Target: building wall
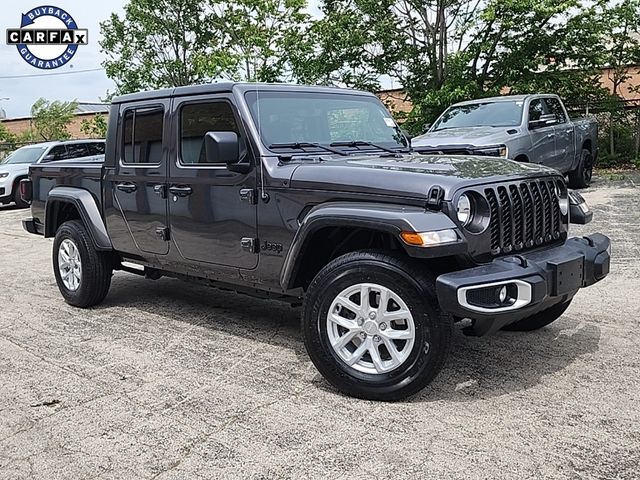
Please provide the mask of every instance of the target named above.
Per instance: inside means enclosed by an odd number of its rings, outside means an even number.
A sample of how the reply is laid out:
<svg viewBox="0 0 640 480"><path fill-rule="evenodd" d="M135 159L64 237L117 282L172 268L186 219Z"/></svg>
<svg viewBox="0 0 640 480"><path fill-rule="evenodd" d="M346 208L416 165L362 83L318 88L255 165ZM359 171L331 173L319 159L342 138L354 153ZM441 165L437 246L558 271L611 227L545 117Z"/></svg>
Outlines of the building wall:
<svg viewBox="0 0 640 480"><path fill-rule="evenodd" d="M81 131L81 125L83 120L91 120L96 115L108 116L104 113L84 113L75 115L73 119L67 128L71 136L71 138L78 139L88 138L88 136ZM9 132L18 135L30 129L31 127L31 118L21 118L19 119L10 119L2 120L2 124L6 127Z"/></svg>

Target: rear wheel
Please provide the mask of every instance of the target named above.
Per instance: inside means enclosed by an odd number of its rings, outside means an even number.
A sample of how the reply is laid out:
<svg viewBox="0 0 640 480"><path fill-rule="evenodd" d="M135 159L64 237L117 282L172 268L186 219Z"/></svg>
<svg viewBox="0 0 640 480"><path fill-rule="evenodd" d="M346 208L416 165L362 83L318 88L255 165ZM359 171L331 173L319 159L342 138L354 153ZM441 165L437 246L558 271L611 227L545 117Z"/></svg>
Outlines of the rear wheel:
<svg viewBox="0 0 640 480"><path fill-rule="evenodd" d="M585 188L589 186L592 180L593 168L593 157L590 151L584 148L581 153L581 158L577 168L568 174L569 184L570 188Z"/></svg>
<svg viewBox="0 0 640 480"><path fill-rule="evenodd" d="M401 257L373 251L361 251L347 254L337 258L320 271L308 289L303 312L303 331L306 348L314 365L331 384L348 395L374 400L398 400L416 393L426 386L442 368L450 347L452 326L452 318L440 310L435 295L433 277Z"/></svg>
<svg viewBox="0 0 640 480"><path fill-rule="evenodd" d="M53 252L53 268L58 287L65 301L71 305L84 308L99 304L106 296L110 287L112 272L112 264L110 255L95 250L84 225L80 221L75 220L64 223L58 230L54 241Z"/></svg>
<svg viewBox="0 0 640 480"><path fill-rule="evenodd" d="M526 318L502 328L502 330L509 331L520 331L525 332L537 330L550 324L559 318L567 309L571 303L571 299L569 301L555 305L530 317Z"/></svg>
<svg viewBox="0 0 640 480"><path fill-rule="evenodd" d="M26 208L30 205L27 203L23 201L20 193L19 182L18 182L14 185L13 200L15 204L18 208Z"/></svg>

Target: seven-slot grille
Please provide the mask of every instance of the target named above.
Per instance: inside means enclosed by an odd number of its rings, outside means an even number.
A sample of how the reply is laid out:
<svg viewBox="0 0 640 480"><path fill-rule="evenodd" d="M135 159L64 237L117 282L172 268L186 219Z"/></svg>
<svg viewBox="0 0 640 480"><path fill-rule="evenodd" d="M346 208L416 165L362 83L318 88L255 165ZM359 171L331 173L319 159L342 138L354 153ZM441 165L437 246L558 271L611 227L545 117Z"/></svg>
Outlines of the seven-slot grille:
<svg viewBox="0 0 640 480"><path fill-rule="evenodd" d="M517 183L488 188L483 191L490 207L491 217L489 228L491 237L491 254L496 255L531 248L559 239L561 234L562 221L555 181L549 179Z"/></svg>

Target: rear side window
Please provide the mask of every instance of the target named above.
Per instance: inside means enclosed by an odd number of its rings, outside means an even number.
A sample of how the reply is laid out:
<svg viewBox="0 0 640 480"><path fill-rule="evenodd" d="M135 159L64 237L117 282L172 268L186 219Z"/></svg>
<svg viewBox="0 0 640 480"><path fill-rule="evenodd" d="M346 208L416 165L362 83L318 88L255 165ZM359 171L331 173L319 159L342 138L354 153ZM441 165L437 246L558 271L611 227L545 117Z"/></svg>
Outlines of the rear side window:
<svg viewBox="0 0 640 480"><path fill-rule="evenodd" d="M566 123L566 117L563 109L561 104L559 100L555 98L547 98L546 101L548 107L549 113L554 114L558 123Z"/></svg>
<svg viewBox="0 0 640 480"><path fill-rule="evenodd" d="M164 109L161 107L151 107L153 108L133 109L125 111L123 126L123 137L122 152L121 157L124 164L151 164L156 165L161 163L163 139L164 115Z"/></svg>
<svg viewBox="0 0 640 480"><path fill-rule="evenodd" d="M236 132L239 136L239 129L231 107L228 102L215 102L184 105L181 111L181 139L180 143L181 163L189 165L198 164L207 164L205 152L204 139L207 132Z"/></svg>
<svg viewBox="0 0 640 480"><path fill-rule="evenodd" d="M97 155L101 155L105 154L105 143L99 142L97 143L88 143L87 146L88 150L88 154L91 156Z"/></svg>
<svg viewBox="0 0 640 480"><path fill-rule="evenodd" d="M86 144L67 144L67 154L66 159L72 159L79 158L88 156L88 150Z"/></svg>
<svg viewBox="0 0 640 480"><path fill-rule="evenodd" d="M65 145L60 145L53 147L43 160L43 162L49 162L54 161L63 160L67 158L67 149Z"/></svg>

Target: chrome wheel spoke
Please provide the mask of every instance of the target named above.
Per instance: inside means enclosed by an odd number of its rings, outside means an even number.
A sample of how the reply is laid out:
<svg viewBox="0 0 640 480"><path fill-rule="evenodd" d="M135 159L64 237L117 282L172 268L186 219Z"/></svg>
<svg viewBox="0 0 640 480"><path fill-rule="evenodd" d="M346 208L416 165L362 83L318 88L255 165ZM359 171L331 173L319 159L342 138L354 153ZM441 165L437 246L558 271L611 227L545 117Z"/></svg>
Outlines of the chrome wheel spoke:
<svg viewBox="0 0 640 480"><path fill-rule="evenodd" d="M402 309L396 311L388 312L384 313L384 317L383 317L385 321L390 322L399 320L403 320L410 316L411 315L409 311L407 310Z"/></svg>
<svg viewBox="0 0 640 480"><path fill-rule="evenodd" d="M353 302L348 298L345 296L338 296L337 301L344 307L350 311L355 314L359 314L361 310L361 307Z"/></svg>
<svg viewBox="0 0 640 480"><path fill-rule="evenodd" d="M356 331L348 331L334 343L331 345L335 348L333 349L339 350L345 347L356 337L357 333Z"/></svg>
<svg viewBox="0 0 640 480"><path fill-rule="evenodd" d="M368 311L369 307L370 307L369 300L370 287L366 284L363 284L360 289L360 307L362 312Z"/></svg>
<svg viewBox="0 0 640 480"><path fill-rule="evenodd" d="M378 349L378 345L373 344L369 349L369 353L371 357L373 364L375 368L378 373L384 373L385 369L380 353Z"/></svg>
<svg viewBox="0 0 640 480"><path fill-rule="evenodd" d="M414 333L410 330L404 330L390 329L380 333L382 336L386 337L390 340L408 340L414 338Z"/></svg>
<svg viewBox="0 0 640 480"><path fill-rule="evenodd" d="M368 349L368 345L366 341L365 341L361 343L361 344L351 355L348 359L347 362L348 365L352 366L361 359L364 354Z"/></svg>
<svg viewBox="0 0 640 480"><path fill-rule="evenodd" d="M338 325L346 329L350 330L357 327L357 324L355 320L351 320L343 317L335 313L329 314L329 319Z"/></svg>
<svg viewBox="0 0 640 480"><path fill-rule="evenodd" d="M398 352L397 348L394 343L390 340L386 338L382 338L385 346L391 357L391 359L394 364L398 364L402 363L402 361L400 357L400 353Z"/></svg>

